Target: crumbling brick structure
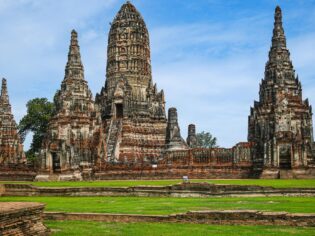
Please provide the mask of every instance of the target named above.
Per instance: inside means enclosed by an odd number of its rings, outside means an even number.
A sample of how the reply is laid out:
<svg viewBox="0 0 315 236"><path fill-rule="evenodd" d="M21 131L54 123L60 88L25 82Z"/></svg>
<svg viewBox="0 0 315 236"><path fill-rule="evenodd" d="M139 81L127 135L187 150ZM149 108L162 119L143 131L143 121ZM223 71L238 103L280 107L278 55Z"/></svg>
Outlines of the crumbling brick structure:
<svg viewBox="0 0 315 236"><path fill-rule="evenodd" d="M13 165L26 163L25 155L23 151L23 146L20 137L18 133L17 126L12 113L7 88L7 81L3 77L2 82L0 101L0 166L14 164Z"/></svg>
<svg viewBox="0 0 315 236"><path fill-rule="evenodd" d="M269 53L269 59L266 64L265 73L265 77L260 84L259 101L255 101L254 106L251 110L248 123L248 141L256 143L254 160L255 170L259 172L264 169L288 169L307 168L314 160L313 151L314 143L313 138L312 115L312 109L307 99L303 101L301 83L299 79L295 74L289 52L286 45L286 40L282 23L282 13L280 7L277 7L275 11L275 18L271 49Z"/></svg>
<svg viewBox="0 0 315 236"><path fill-rule="evenodd" d="M108 38L106 80L105 85L96 97L96 101L101 108L103 120L107 127L106 131L107 139L107 154L106 161L119 163L126 162L144 162L142 161L154 162L158 160L165 148L166 142L167 126L167 122L165 114L165 102L163 90L158 91L156 84L153 84L151 69L149 35L146 25L142 17L135 7L130 2L126 2L121 8L112 23Z"/></svg>
<svg viewBox="0 0 315 236"><path fill-rule="evenodd" d="M248 122L248 142L241 142L230 148L198 148L195 125L189 125L188 131L187 144L181 136L176 108L170 108L166 118L165 109L165 100L163 90L158 91L152 79L149 38L148 30L142 16L131 3L127 1L121 8L112 22L108 38L106 78L105 85L97 95L94 102L86 81L84 75L76 32L72 32L65 77L55 97L56 113L50 122L48 131L40 154L41 170L50 173L63 173L68 175L72 172L83 173L89 178L107 179L112 178L181 178L184 174L196 178L234 178L263 177L282 178L281 170L292 170L292 174L287 174L283 177L295 178L315 176L313 131L312 124L312 110L307 100L302 100L302 91L301 84L294 71L282 25L282 15L280 7L276 7L272 44L269 54L269 60L266 65L265 76L260 86L260 97L251 110ZM4 149L15 160L20 160L18 137L6 94L6 86L5 81L1 98L0 131L1 143L6 145ZM4 134L11 134L10 138L2 138ZM5 118L11 122L2 122ZM270 169L276 172L266 173Z"/></svg>
<svg viewBox="0 0 315 236"><path fill-rule="evenodd" d="M61 89L57 91L54 100L56 108L56 113L50 121L48 132L43 144L40 157L41 161L41 169L51 172L67 172L77 170L80 168L90 168L105 155L106 151L105 137L100 114L93 101L92 94L84 77L84 68L81 59L77 36L77 33L73 30L71 33L71 39L68 56L68 60L65 71L65 76L61 85Z"/></svg>

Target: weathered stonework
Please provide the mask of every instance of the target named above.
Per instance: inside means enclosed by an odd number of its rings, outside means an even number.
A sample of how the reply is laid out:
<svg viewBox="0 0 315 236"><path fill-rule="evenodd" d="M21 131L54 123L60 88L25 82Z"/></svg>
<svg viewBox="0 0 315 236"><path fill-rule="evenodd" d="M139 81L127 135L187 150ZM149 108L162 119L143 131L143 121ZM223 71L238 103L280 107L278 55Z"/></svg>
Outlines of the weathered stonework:
<svg viewBox="0 0 315 236"><path fill-rule="evenodd" d="M277 188L264 186L248 185L231 185L203 183L187 183L182 183L166 186L141 186L119 187L39 187L28 184L0 184L0 196L67 196L77 197L98 196L119 196L164 197L197 197L201 198L212 197L221 197L264 196L302 196L315 197L315 188Z"/></svg>
<svg viewBox="0 0 315 236"><path fill-rule="evenodd" d="M269 60L266 65L265 76L260 86L260 96L251 109L248 124L248 142L241 142L230 148L197 148L196 126L192 124L188 127L187 145L181 136L176 108L169 108L167 119L165 113L165 102L163 90L158 91L152 79L150 55L149 33L143 18L131 3L127 2L121 8L111 24L108 40L106 78L105 85L97 95L94 102L86 81L84 75L76 32L72 32L65 77L55 97L56 113L49 123L49 128L40 155L41 174L37 176L37 180L111 179L150 178L156 179L167 178L181 178L185 176L192 178L246 178L253 177L276 178L310 178L315 176L315 148L313 140L312 109L307 100L302 100L302 91L301 84L294 71L283 30L281 9L277 7L271 48L269 54ZM0 106L0 153L7 153L7 157L0 156L0 162L12 162L21 160L21 147L8 100L5 80L4 82ZM5 169L3 179L11 173Z"/></svg>
<svg viewBox="0 0 315 236"><path fill-rule="evenodd" d="M2 83L0 99L0 165L17 164L26 163L25 155L23 151L23 146L20 137L18 133L17 126L12 113L7 88L7 83L6 79L2 79Z"/></svg>
<svg viewBox="0 0 315 236"><path fill-rule="evenodd" d="M313 140L312 113L312 109L307 99L302 101L302 90L299 78L295 74L291 60L289 51L286 46L286 40L282 24L282 13L280 7L277 7L275 11L275 20L272 41L272 45L269 54L269 59L266 64L265 73L265 77L260 84L259 101L255 101L254 106L251 110L248 125L248 141L255 143L254 165L257 172L267 168L283 169L287 169L306 168L315 160L312 154L314 145Z"/></svg>
<svg viewBox="0 0 315 236"><path fill-rule="evenodd" d="M100 93L96 97L96 101L101 108L103 120L107 127L106 131L107 155L106 161L120 163L124 162L128 163L139 162L155 162L162 157L162 153L165 147L167 128L167 122L165 114L165 103L163 90L158 91L152 80L150 55L149 34L145 23L141 15L131 3L127 2L121 8L112 23L108 38L106 82Z"/></svg>
<svg viewBox="0 0 315 236"><path fill-rule="evenodd" d="M304 214L281 212L266 212L251 210L206 210L202 211L190 211L186 213L182 213L167 215L152 215L130 214L117 214L95 213L75 213L53 212L45 212L45 220L57 220L61 221L70 220L93 221L107 222L128 223L142 222L187 223L223 225L263 225L276 226L274 225L288 226L315 227L315 214Z"/></svg>
<svg viewBox="0 0 315 236"><path fill-rule="evenodd" d="M178 124L178 120L177 109L175 108L170 108L168 111L167 134L166 132L166 145L167 151L178 150L184 150L189 148L181 136L180 132L180 128Z"/></svg>
<svg viewBox="0 0 315 236"><path fill-rule="evenodd" d="M27 202L2 202L0 205L0 235L5 236L30 236L39 235L43 236L45 235L49 235L50 233L49 229L43 224L43 214L44 204Z"/></svg>
<svg viewBox="0 0 315 236"><path fill-rule="evenodd" d="M188 146L192 148L196 147L197 145L196 129L196 126L194 124L190 124L188 127L188 134L187 139L186 141Z"/></svg>
<svg viewBox="0 0 315 236"><path fill-rule="evenodd" d="M87 169L92 168L99 160L105 156L106 151L105 136L100 114L94 104L92 94L84 77L84 68L81 59L77 37L77 33L73 30L71 33L71 41L69 49L68 60L65 71L65 77L61 85L61 89L57 91L54 100L56 108L56 114L51 120L49 126L49 130L43 144L43 148L41 152L41 169L51 172L67 172L77 170L80 168Z"/></svg>

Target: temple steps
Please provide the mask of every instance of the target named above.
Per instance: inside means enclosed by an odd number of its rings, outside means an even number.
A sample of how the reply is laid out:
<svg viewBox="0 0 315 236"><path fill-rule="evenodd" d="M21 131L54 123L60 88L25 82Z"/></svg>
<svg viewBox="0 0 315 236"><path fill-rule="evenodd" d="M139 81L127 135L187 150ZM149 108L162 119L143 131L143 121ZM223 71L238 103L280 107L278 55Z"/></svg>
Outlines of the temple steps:
<svg viewBox="0 0 315 236"><path fill-rule="evenodd" d="M115 152L117 145L119 136L121 132L122 121L119 119L117 120L112 120L110 125L108 133L107 148L107 159L110 160L114 160L115 158Z"/></svg>

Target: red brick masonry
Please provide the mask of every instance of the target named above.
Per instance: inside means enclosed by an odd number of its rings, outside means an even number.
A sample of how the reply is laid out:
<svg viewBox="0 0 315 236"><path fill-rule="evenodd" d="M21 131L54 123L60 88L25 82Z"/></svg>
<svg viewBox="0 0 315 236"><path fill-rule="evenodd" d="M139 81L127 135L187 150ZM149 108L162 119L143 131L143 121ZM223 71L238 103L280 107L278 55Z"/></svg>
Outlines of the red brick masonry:
<svg viewBox="0 0 315 236"><path fill-rule="evenodd" d="M44 204L27 202L0 202L0 236L24 236L28 235L32 236L37 235L48 235L49 231L43 223L43 211L45 206Z"/></svg>
<svg viewBox="0 0 315 236"><path fill-rule="evenodd" d="M284 212L262 212L250 210L226 210L224 211L193 211L181 214L163 215L143 215L121 214L112 214L90 213L73 213L51 212L45 212L45 220L81 220L90 221L113 222L121 222L125 223L134 222L161 222L184 223L212 224L229 225L276 225L299 226L315 227L315 214L291 214Z"/></svg>

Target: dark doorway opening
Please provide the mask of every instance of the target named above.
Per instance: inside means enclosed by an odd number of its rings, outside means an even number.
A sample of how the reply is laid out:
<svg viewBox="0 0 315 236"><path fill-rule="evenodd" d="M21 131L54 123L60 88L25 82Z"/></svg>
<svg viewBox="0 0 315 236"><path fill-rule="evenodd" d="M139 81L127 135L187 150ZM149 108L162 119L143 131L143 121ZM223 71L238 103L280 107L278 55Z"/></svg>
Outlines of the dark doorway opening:
<svg viewBox="0 0 315 236"><path fill-rule="evenodd" d="M123 104L119 103L121 104L116 104L116 118L119 119L123 118Z"/></svg>
<svg viewBox="0 0 315 236"><path fill-rule="evenodd" d="M58 153L52 153L52 160L53 164L52 162L53 166L53 172L60 172L60 159L58 155L56 154Z"/></svg>
<svg viewBox="0 0 315 236"><path fill-rule="evenodd" d="M291 169L291 146L287 145L286 146L282 146L280 147L279 160L280 161L279 165L281 169Z"/></svg>

